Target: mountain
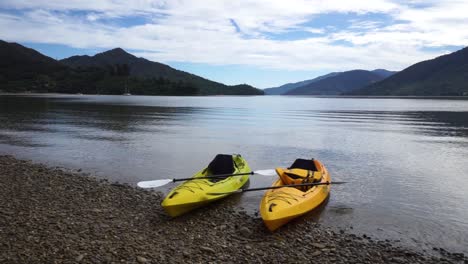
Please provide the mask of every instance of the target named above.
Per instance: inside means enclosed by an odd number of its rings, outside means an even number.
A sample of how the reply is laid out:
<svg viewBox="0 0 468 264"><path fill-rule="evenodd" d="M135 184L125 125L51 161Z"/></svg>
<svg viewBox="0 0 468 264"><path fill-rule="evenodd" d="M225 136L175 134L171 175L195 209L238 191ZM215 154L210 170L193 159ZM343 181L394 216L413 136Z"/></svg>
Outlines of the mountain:
<svg viewBox="0 0 468 264"><path fill-rule="evenodd" d="M307 85L296 88L285 93L285 95L337 95L357 89L361 88L371 83L377 82L383 79L382 75L371 71L361 70L352 70L350 71L343 72L334 76L322 79L318 81L307 84Z"/></svg>
<svg viewBox="0 0 468 264"><path fill-rule="evenodd" d="M385 95L398 96L449 96L468 95L468 47L458 51L429 60L417 63L399 72L380 82L372 84L368 86L349 93L351 95L377 95L381 96Z"/></svg>
<svg viewBox="0 0 468 264"><path fill-rule="evenodd" d="M0 40L0 53L2 60L0 60L0 66L2 70L2 75L10 77L16 76L12 73L16 73L16 69L20 68L27 71L33 71L38 73L42 73L47 72L53 70L61 70L65 67L53 59L43 55L40 53L30 48L26 48L16 43L10 43ZM11 73L14 75L5 75Z"/></svg>
<svg viewBox="0 0 468 264"><path fill-rule="evenodd" d="M231 95L240 94L244 95L253 94L263 94L263 91L254 88L248 85L241 85L229 86L203 78L199 76L175 69L167 65L142 58L139 58L127 52L120 48L116 48L111 50L91 56L73 56L59 61L68 66L76 69L80 68L93 67L106 68L112 65L127 65L129 69L129 74L131 77L147 79L157 79L162 78L174 82L181 82L193 85L198 89L198 93L204 95L210 95L218 94Z"/></svg>
<svg viewBox="0 0 468 264"><path fill-rule="evenodd" d="M245 84L230 86L208 80L192 74L174 69L163 64L136 57L118 48L92 56L74 56L61 61L57 61L34 50L15 43L10 43L0 40L0 91L15 92L24 92L28 91L39 92L104 94L123 94L128 88L132 94L149 95L262 95L263 91Z"/></svg>
<svg viewBox="0 0 468 264"><path fill-rule="evenodd" d="M53 59L43 55L40 53L32 49L26 48L16 43L10 43L0 40L0 57L2 58L0 61L0 90L4 90L8 91L13 90L26 91L24 85L35 85L38 79L45 79L49 78L48 75L55 75L63 72L67 70L67 67Z"/></svg>
<svg viewBox="0 0 468 264"><path fill-rule="evenodd" d="M282 85L283 86L268 88L264 89L265 94L268 95L281 95L286 93L289 91L302 86L321 80L325 78L331 77L336 75L340 73L337 72L333 72L328 74L314 78L315 79L306 80L294 83L290 83Z"/></svg>
<svg viewBox="0 0 468 264"><path fill-rule="evenodd" d="M91 56L86 55L80 56L74 56L60 60L60 62L73 68L96 67L100 67L104 68L110 65L127 64L129 67L131 76L160 78L158 77L173 79L182 80L190 76L189 78L202 78L185 72L174 69L167 65L157 62L153 62L143 58L139 58L127 52L120 48L116 48L114 49Z"/></svg>
<svg viewBox="0 0 468 264"><path fill-rule="evenodd" d="M396 73L398 72L396 71L390 71L383 69L374 69L376 70L372 70L372 72L377 74L384 78L387 78Z"/></svg>

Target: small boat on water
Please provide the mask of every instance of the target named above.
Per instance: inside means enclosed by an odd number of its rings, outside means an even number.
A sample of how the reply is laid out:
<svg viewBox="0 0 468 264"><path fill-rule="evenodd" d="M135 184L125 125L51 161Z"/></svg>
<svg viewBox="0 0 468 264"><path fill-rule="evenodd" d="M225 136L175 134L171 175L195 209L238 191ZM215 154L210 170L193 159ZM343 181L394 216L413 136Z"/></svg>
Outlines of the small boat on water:
<svg viewBox="0 0 468 264"><path fill-rule="evenodd" d="M212 202L223 198L227 196L232 192L242 188L249 179L249 174L251 170L247 162L239 155L230 155L218 154L208 166L200 171L194 174L191 180L186 181L172 190L165 198L161 204L164 209L170 216L175 217ZM210 178L210 176L220 175L241 174L246 173L247 175L238 176L214 177ZM224 194L211 195L207 193L222 193Z"/></svg>
<svg viewBox="0 0 468 264"><path fill-rule="evenodd" d="M329 194L331 178L325 166L320 161L313 159L309 160L303 159L298 159L288 168L277 168L276 171L280 178L271 185L279 188L268 190L264 195L260 204L260 212L265 225L269 230L273 231L295 218L305 214L311 211L325 201ZM300 186L292 187L284 186L283 188L279 187L284 185L305 184L309 183L323 183L323 185L309 186Z"/></svg>
<svg viewBox="0 0 468 264"><path fill-rule="evenodd" d="M131 96L132 94L131 95L130 90L128 86L128 78L125 82L125 86L123 95L126 96Z"/></svg>

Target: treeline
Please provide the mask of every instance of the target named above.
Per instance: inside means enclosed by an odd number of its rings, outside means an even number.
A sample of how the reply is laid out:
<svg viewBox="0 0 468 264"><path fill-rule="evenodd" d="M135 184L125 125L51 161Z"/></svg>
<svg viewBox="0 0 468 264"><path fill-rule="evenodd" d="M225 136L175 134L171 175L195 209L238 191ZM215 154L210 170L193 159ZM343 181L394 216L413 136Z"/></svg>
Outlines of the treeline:
<svg viewBox="0 0 468 264"><path fill-rule="evenodd" d="M0 73L0 91L13 93L24 92L50 93L93 94L120 95L128 92L134 95L173 95L177 96L188 95L211 95L215 94L224 95L242 95L263 94L258 90L253 88L249 85L240 85L230 86L199 83L196 79L193 81L171 80L167 78L159 77L139 77L130 75L131 68L125 64L116 64L103 67L81 67L75 68L59 67L50 72L37 70L19 71L12 71L11 74Z"/></svg>
<svg viewBox="0 0 468 264"><path fill-rule="evenodd" d="M119 48L114 49L91 56L74 56L58 61L44 55L34 50L15 43L10 43L0 40L0 92L46 92L69 93L98 94L121 94L128 93L142 95L262 95L263 91L248 85L229 86L202 78L196 75L174 69L167 65L136 57Z"/></svg>
<svg viewBox="0 0 468 264"><path fill-rule="evenodd" d="M7 92L42 92L100 94L117 95L129 92L136 95L197 95L199 92L198 88L193 84L180 81L174 81L163 78L152 78L130 77L130 67L126 64L117 64L113 65L108 65L103 68L99 67L75 68L77 69L66 68L48 74L33 72L20 74L14 81L10 78L6 78L0 75L0 89Z"/></svg>

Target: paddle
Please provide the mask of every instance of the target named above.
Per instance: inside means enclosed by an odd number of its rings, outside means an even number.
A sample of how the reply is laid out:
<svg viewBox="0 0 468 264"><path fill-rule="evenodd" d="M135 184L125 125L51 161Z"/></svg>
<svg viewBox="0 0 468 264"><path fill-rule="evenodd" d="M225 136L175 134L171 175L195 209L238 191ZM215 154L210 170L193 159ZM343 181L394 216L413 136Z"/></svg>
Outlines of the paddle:
<svg viewBox="0 0 468 264"><path fill-rule="evenodd" d="M137 183L137 185L141 188L153 188L160 187L172 182L184 181L200 179L210 179L225 178L229 177L234 176L253 175L256 174L264 176L275 176L276 174L275 170L270 169L266 170L260 170L243 173L233 174L227 174L213 175L206 177L196 177L184 178L164 179L148 181L142 181Z"/></svg>
<svg viewBox="0 0 468 264"><path fill-rule="evenodd" d="M296 184L288 185L274 186L264 187L245 189L239 189L234 191L228 192L222 192L206 193L209 195L221 195L228 194L241 193L251 191L255 191L273 189L277 189L285 187L291 187L310 186L324 185L337 184L344 184L348 182L321 182L319 183L310 183Z"/></svg>

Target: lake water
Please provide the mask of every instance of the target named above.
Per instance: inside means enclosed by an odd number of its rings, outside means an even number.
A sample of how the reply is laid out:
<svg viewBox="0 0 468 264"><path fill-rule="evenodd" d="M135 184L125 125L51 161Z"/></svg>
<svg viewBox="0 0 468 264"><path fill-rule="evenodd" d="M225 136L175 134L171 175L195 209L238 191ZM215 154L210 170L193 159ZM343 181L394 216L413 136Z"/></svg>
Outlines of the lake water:
<svg viewBox="0 0 468 264"><path fill-rule="evenodd" d="M326 165L334 181L349 181L348 185L334 185L329 201L321 210L305 217L336 228L344 228L357 233L366 233L381 239L401 239L402 244L430 250L435 246L455 251L468 253L468 100L428 99L315 98L311 97L174 97L47 95L16 96L2 95L0 99L0 154L11 154L51 165L79 169L112 180L134 184L141 180L189 176L206 165L218 153L241 153L254 170L288 166L297 158L317 158ZM234 199L239 205L254 214L263 192L250 192ZM250 187L268 186L274 181L272 177L251 176ZM173 186L160 189L165 193Z"/></svg>

